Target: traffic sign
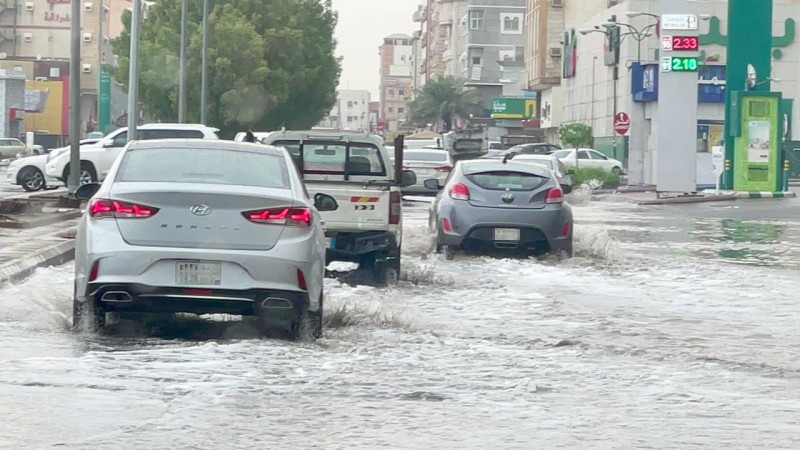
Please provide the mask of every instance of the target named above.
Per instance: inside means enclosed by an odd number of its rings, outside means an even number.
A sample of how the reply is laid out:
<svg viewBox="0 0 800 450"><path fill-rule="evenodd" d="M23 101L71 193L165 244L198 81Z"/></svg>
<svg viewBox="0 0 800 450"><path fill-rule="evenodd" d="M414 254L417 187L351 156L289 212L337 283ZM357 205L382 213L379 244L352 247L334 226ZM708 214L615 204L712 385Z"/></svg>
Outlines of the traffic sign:
<svg viewBox="0 0 800 450"><path fill-rule="evenodd" d="M618 112L614 118L614 128L616 133L620 135L625 135L629 131L630 125L630 119L627 113L623 112Z"/></svg>

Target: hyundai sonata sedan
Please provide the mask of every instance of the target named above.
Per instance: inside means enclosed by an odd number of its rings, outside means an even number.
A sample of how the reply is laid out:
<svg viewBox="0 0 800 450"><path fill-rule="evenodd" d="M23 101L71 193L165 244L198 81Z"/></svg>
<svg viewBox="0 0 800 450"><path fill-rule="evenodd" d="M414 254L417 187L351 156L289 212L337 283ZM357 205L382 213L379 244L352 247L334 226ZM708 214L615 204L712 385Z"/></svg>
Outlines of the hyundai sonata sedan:
<svg viewBox="0 0 800 450"><path fill-rule="evenodd" d="M151 140L130 143L112 167L104 183L83 185L76 193L76 198L90 200L79 226L76 245L75 293L73 323L79 329L103 328L107 313L177 313L253 315L267 328L284 328L294 338L304 335L319 337L322 327L325 238L318 210L336 210L336 200L321 193L311 202L287 152L271 146L223 141L181 140Z"/></svg>
<svg viewBox="0 0 800 450"><path fill-rule="evenodd" d="M564 201L565 189L569 191L569 186L561 186L552 170L542 165L519 162L478 159L457 163L452 174L432 205L429 217L429 230L435 234L436 250L451 258L454 250L491 251L513 251L537 255L549 253L572 256L573 240L573 221L571 209ZM425 180L426 186L434 188L439 185L438 179Z"/></svg>

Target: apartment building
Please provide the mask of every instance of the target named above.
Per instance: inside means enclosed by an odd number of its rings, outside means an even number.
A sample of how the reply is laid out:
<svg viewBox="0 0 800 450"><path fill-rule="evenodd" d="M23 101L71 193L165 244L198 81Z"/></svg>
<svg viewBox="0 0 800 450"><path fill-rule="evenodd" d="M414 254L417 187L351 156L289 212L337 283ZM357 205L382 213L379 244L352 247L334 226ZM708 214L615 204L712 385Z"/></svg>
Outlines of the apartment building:
<svg viewBox="0 0 800 450"><path fill-rule="evenodd" d="M527 6L526 0L470 0L466 6L466 14L460 23L464 30L464 49L460 56L463 63L462 77L466 79L466 85L478 90L482 96L482 101L488 116L494 98L504 95L519 95L525 79L526 10Z"/></svg>
<svg viewBox="0 0 800 450"><path fill-rule="evenodd" d="M21 68L31 81L66 81L69 75L71 20L71 2L67 0L0 0L0 59L5 67L11 66ZM90 128L97 117L98 94L100 82L100 65L113 62L109 37L111 18L108 0L82 0L81 5L81 59L80 63L81 85L80 102L84 129Z"/></svg>
<svg viewBox="0 0 800 450"><path fill-rule="evenodd" d="M383 44L378 48L381 60L380 73L380 97L381 109L380 120L383 124L385 132L397 132L405 123L408 116L408 104L413 95L413 81L412 72L414 65L412 37L405 34L394 34L384 38Z"/></svg>
<svg viewBox="0 0 800 450"><path fill-rule="evenodd" d="M337 93L337 99L335 104L330 113L320 122L319 126L324 127L355 131L366 131L370 130L370 95L369 91L363 90L339 90Z"/></svg>

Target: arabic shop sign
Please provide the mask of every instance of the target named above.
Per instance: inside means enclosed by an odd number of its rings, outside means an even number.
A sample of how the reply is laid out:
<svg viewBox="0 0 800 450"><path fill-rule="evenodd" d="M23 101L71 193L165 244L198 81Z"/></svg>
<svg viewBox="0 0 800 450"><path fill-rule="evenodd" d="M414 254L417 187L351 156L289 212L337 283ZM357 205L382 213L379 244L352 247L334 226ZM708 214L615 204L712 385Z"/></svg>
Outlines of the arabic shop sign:
<svg viewBox="0 0 800 450"><path fill-rule="evenodd" d="M71 18L70 14L65 14L63 15L52 12L44 12L44 21L49 22L70 22Z"/></svg>
<svg viewBox="0 0 800 450"><path fill-rule="evenodd" d="M493 99L493 107L491 117L493 119L528 119L537 117L538 107L537 99L533 98L513 97L502 97Z"/></svg>
<svg viewBox="0 0 800 450"><path fill-rule="evenodd" d="M796 23L794 19L788 18L784 20L785 30L783 36L773 36L772 41L773 50L772 55L775 60L780 60L783 56L783 52L781 49L789 46L795 41L796 33ZM708 33L700 35L700 45L719 45L725 47L728 45L728 36L721 33L721 22L720 17L712 16L709 23L709 29ZM717 58L715 56L707 57L705 52L701 52L701 60L710 61Z"/></svg>

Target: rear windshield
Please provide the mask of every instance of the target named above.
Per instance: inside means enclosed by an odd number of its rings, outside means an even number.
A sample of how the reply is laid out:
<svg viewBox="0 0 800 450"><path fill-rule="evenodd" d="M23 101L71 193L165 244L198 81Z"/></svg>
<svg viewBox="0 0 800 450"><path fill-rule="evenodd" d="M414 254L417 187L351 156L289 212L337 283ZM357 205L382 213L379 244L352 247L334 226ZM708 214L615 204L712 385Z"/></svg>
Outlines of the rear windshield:
<svg viewBox="0 0 800 450"><path fill-rule="evenodd" d="M570 156L573 150L569 149L567 150L559 150L554 152L553 155L554 156L558 158L562 158Z"/></svg>
<svg viewBox="0 0 800 450"><path fill-rule="evenodd" d="M446 162L448 157L447 153L443 152L428 152L406 151L404 154L404 160L411 161L439 162Z"/></svg>
<svg viewBox="0 0 800 450"><path fill-rule="evenodd" d="M169 139L177 139L181 138L188 139L202 139L204 136L203 132L199 130L185 129L139 129L137 139L142 140Z"/></svg>
<svg viewBox="0 0 800 450"><path fill-rule="evenodd" d="M150 182L193 183L248 186L290 189L289 175L285 159L279 156L255 152L238 151L218 149L166 148L134 150L126 153L123 158L115 182Z"/></svg>
<svg viewBox="0 0 800 450"><path fill-rule="evenodd" d="M535 189L547 182L547 178L528 173L511 171L490 171L467 175L467 178L473 183L484 189L493 190L504 190L525 191Z"/></svg>
<svg viewBox="0 0 800 450"><path fill-rule="evenodd" d="M367 143L315 142L305 142L301 144L297 141L275 141L272 145L283 147L289 152L298 168L305 174L364 176L386 176L386 170L379 148Z"/></svg>

